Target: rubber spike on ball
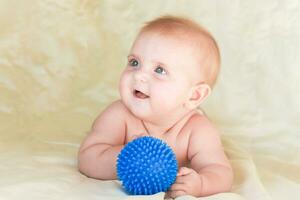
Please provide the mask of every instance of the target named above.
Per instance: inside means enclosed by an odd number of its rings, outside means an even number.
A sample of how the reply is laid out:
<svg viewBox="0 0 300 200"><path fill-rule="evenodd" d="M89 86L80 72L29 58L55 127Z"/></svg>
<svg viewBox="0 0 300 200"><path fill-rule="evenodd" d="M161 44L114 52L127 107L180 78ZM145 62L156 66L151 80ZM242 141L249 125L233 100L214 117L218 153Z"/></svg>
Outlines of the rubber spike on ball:
<svg viewBox="0 0 300 200"><path fill-rule="evenodd" d="M171 185L175 182L178 169L178 166L175 154L172 150L166 143L159 139L149 136L145 136L136 139L132 141L125 145L118 156L117 163L117 175L119 179L122 183L122 185L127 192L132 195L151 195L160 192L164 192L168 190Z"/></svg>

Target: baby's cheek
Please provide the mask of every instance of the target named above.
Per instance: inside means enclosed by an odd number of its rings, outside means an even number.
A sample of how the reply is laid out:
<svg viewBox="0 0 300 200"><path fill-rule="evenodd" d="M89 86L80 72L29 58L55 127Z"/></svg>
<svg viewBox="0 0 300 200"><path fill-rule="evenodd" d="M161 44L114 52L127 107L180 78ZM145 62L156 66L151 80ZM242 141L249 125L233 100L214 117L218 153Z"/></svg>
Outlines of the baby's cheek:
<svg viewBox="0 0 300 200"><path fill-rule="evenodd" d="M153 93L155 94L152 97L156 96L155 97L155 101L154 103L159 106L163 106L168 103L169 103L170 99L171 99L170 94L170 92L162 88L160 89L156 89Z"/></svg>
<svg viewBox="0 0 300 200"><path fill-rule="evenodd" d="M128 79L128 76L126 72L123 72L120 78L120 85L122 85L126 83Z"/></svg>
<svg viewBox="0 0 300 200"><path fill-rule="evenodd" d="M127 74L123 74L120 79L119 86L119 90L121 94L124 94L130 87L130 78Z"/></svg>
<svg viewBox="0 0 300 200"><path fill-rule="evenodd" d="M174 85L173 86L163 87L160 88L162 89L158 89L157 96L163 101L167 103L170 103L171 100L172 102L177 100L178 98L178 97L182 96L182 88L179 87L181 86Z"/></svg>

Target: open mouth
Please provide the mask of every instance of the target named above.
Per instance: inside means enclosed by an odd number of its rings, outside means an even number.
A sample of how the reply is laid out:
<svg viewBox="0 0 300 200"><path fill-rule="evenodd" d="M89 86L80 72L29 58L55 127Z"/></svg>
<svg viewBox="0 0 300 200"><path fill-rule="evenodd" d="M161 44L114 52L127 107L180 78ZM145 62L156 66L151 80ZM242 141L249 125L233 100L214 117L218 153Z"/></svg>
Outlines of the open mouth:
<svg viewBox="0 0 300 200"><path fill-rule="evenodd" d="M133 95L134 93L134 96L138 98L143 99L149 98L149 96L138 90L134 90Z"/></svg>

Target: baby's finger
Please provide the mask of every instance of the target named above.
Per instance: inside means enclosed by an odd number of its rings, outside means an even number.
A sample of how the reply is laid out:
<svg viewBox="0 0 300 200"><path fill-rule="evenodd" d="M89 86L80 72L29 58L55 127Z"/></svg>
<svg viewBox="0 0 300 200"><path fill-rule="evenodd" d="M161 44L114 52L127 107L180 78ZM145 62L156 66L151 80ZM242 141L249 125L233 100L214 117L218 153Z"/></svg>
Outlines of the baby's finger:
<svg viewBox="0 0 300 200"><path fill-rule="evenodd" d="M175 182L176 183L180 184L184 184L184 183L188 182L190 177L188 176L177 176Z"/></svg>
<svg viewBox="0 0 300 200"><path fill-rule="evenodd" d="M186 192L178 190L176 191L169 191L168 195L172 198L177 198L175 197L181 196L186 194Z"/></svg>
<svg viewBox="0 0 300 200"><path fill-rule="evenodd" d="M188 174L192 172L193 171L189 168L185 167L181 167L178 172L177 175L178 176L183 176Z"/></svg>
<svg viewBox="0 0 300 200"><path fill-rule="evenodd" d="M185 191L184 184L179 183L175 183L168 189L171 191Z"/></svg>

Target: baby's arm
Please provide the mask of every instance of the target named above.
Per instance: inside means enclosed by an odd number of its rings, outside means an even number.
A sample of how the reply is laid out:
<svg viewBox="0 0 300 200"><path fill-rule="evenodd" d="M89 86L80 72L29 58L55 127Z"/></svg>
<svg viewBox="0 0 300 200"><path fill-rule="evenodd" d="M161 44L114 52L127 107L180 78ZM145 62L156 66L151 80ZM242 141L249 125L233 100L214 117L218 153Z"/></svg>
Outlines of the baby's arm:
<svg viewBox="0 0 300 200"><path fill-rule="evenodd" d="M233 174L231 166L224 152L218 132L209 121L206 117L197 116L192 118L189 124L191 127L191 134L189 139L188 156L191 166L191 168L184 167L180 168L175 182L170 189L169 195L174 198L181 195L187 194L199 197L224 192L230 191L233 179Z"/></svg>
<svg viewBox="0 0 300 200"><path fill-rule="evenodd" d="M204 196L217 193L230 191L232 184L233 178L233 174L231 166L224 152L220 137L216 129L206 117L197 116L194 122L195 124L195 128L192 132L190 138L189 150L188 151L188 156L191 162L191 166L199 175L202 183L200 196Z"/></svg>
<svg viewBox="0 0 300 200"><path fill-rule="evenodd" d="M101 179L116 179L116 164L117 156L123 147L124 145L126 133L125 134L126 129L125 116L126 110L125 112L123 104L119 101L113 103L105 110L98 117L93 124L90 134L86 138L81 145L78 156L78 166L80 171L84 174L90 177Z"/></svg>

